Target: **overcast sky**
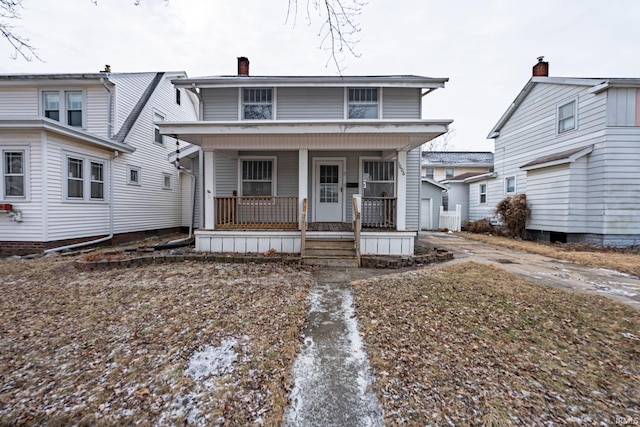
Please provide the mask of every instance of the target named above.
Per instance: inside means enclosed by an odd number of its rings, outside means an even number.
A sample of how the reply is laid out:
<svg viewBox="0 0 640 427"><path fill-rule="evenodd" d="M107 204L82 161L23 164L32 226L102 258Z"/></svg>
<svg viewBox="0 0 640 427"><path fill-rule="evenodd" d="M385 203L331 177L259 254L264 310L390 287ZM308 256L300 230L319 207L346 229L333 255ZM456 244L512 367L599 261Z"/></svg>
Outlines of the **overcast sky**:
<svg viewBox="0 0 640 427"><path fill-rule="evenodd" d="M370 0L360 15L359 58L347 57L343 63L345 75L411 74L451 78L444 89L439 89L424 98L423 119L453 119L455 132L451 142L455 150L493 151L493 142L485 137L528 80L537 57L544 55L550 64L550 75L562 77L640 77L640 0L601 0ZM141 6L134 6L134 0L98 0L97 7L89 0L23 0L22 20L15 30L29 39L45 62L9 59L13 52L4 39L0 40L0 73L51 73L98 72L108 63L114 72L137 71L186 71L190 77L235 74L238 55L249 57L251 75L336 75L337 71L325 50L320 50L318 34L323 19L312 13L312 22L308 26L304 10L300 11L296 24L286 23L288 0L142 0ZM299 0L303 10L307 0Z"/></svg>

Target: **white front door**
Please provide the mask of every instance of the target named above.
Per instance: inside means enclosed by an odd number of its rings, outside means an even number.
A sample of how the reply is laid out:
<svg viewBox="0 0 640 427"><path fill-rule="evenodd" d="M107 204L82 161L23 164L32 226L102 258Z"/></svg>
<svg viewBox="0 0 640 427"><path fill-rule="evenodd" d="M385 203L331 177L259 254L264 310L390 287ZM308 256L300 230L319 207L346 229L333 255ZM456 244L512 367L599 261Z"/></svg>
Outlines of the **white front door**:
<svg viewBox="0 0 640 427"><path fill-rule="evenodd" d="M314 216L316 222L343 222L343 193L343 160L318 160L315 162L314 179Z"/></svg>

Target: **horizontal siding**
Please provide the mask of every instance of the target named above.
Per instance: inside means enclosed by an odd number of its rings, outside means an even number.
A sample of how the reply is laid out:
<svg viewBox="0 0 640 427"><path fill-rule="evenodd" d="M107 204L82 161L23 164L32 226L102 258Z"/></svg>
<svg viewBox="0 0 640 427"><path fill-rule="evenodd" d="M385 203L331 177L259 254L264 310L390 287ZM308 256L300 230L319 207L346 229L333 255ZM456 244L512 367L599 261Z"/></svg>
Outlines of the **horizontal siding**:
<svg viewBox="0 0 640 427"><path fill-rule="evenodd" d="M86 98L87 102L86 109L86 116L87 120L86 127L86 131L98 136L105 138L109 138L108 132L109 114L109 94L103 86L97 87L88 87L86 91Z"/></svg>
<svg viewBox="0 0 640 427"><path fill-rule="evenodd" d="M218 89L206 88L201 90L203 117L203 121L233 121L238 120L238 111L239 93L237 88L224 88Z"/></svg>
<svg viewBox="0 0 640 427"><path fill-rule="evenodd" d="M418 230L420 223L420 165L421 151L419 147L407 153L406 176L406 230Z"/></svg>
<svg viewBox="0 0 640 427"><path fill-rule="evenodd" d="M21 118L31 118L40 116L38 100L38 90L35 88L2 88L0 91L0 119Z"/></svg>
<svg viewBox="0 0 640 427"><path fill-rule="evenodd" d="M110 79L116 83L116 87L113 91L114 101L114 122L113 133L116 134L137 103L143 93L155 76L155 73L133 73L129 74L112 74Z"/></svg>
<svg viewBox="0 0 640 427"><path fill-rule="evenodd" d="M277 93L277 120L340 120L344 118L344 89L340 88L278 88Z"/></svg>
<svg viewBox="0 0 640 427"><path fill-rule="evenodd" d="M487 218L490 218L494 216L495 207L497 203L491 203L492 198L487 193L487 203L481 204L480 202L480 184L487 184L487 192L488 190L497 186L492 182L496 180L486 180L470 183L469 186L469 221L475 221ZM493 197L497 200L497 195Z"/></svg>
<svg viewBox="0 0 640 427"><path fill-rule="evenodd" d="M421 119L421 94L419 89L407 88L384 88L382 97L383 101L382 116L383 119Z"/></svg>

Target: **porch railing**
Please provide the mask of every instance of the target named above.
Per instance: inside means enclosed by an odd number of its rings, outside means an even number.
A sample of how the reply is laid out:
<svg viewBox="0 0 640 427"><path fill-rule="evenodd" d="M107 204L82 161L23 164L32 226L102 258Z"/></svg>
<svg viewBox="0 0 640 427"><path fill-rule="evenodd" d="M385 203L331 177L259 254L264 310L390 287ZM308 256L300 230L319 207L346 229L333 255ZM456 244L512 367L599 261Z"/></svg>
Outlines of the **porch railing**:
<svg viewBox="0 0 640 427"><path fill-rule="evenodd" d="M279 228L286 229L298 229L299 222L298 209L298 196L257 196L253 197L243 196L230 196L228 197L215 197L215 227L219 229L258 229L262 228L273 229Z"/></svg>
<svg viewBox="0 0 640 427"><path fill-rule="evenodd" d="M395 198L383 197L362 197L362 204L361 214L362 218L362 227L371 228L377 228L396 229L396 215L397 199Z"/></svg>

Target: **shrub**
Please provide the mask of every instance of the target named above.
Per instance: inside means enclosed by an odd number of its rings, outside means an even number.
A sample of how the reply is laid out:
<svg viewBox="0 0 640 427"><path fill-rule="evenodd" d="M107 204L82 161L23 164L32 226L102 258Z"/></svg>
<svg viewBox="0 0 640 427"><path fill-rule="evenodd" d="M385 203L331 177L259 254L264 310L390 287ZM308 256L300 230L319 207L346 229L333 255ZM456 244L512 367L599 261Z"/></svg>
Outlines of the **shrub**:
<svg viewBox="0 0 640 427"><path fill-rule="evenodd" d="M483 219L475 221L467 221L463 224L462 228L466 231L479 234L482 233L490 233L494 234L495 232L494 228L488 219Z"/></svg>
<svg viewBox="0 0 640 427"><path fill-rule="evenodd" d="M526 201L526 194L519 194L514 196L509 196L500 201L496 206L495 213L500 217L504 224L507 234L512 237L516 237L524 239L526 238L526 223L530 215L531 211Z"/></svg>

